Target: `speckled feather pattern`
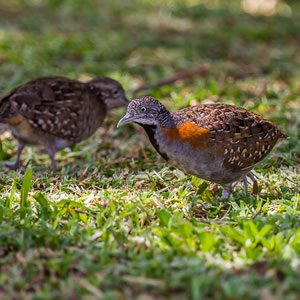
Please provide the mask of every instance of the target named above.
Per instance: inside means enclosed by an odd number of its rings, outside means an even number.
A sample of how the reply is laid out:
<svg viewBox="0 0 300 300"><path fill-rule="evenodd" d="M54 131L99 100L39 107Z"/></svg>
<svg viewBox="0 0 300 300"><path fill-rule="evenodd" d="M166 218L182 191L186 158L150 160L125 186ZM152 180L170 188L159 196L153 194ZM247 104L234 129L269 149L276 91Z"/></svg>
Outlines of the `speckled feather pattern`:
<svg viewBox="0 0 300 300"><path fill-rule="evenodd" d="M4 162L4 165L15 170L20 167L20 159L22 151L27 144L36 145L47 151L51 160L52 168L56 169L55 153L63 148L72 146L92 135L103 122L108 110L128 104L124 89L117 81L107 77L98 77L85 83L63 77L41 77L16 88L0 99L0 123L7 123L11 130L13 136L18 140L17 157L15 162Z"/></svg>
<svg viewBox="0 0 300 300"><path fill-rule="evenodd" d="M251 167L268 155L278 140L286 137L273 123L252 112L239 107L223 104L207 104L205 105L199 105L185 108L171 114L173 120L176 126L178 126L187 122L192 122L201 128L209 129L209 135L207 141L207 147L214 145L219 154L223 156L224 164L226 167L234 169L242 169Z"/></svg>
<svg viewBox="0 0 300 300"><path fill-rule="evenodd" d="M106 113L106 105L101 101L87 88L86 84L65 78L55 77L47 77L34 80L22 86L17 88L2 99L0 106L1 113L0 120L10 122L10 119L17 115L21 115L34 128L51 135L77 142L89 136L102 123Z"/></svg>

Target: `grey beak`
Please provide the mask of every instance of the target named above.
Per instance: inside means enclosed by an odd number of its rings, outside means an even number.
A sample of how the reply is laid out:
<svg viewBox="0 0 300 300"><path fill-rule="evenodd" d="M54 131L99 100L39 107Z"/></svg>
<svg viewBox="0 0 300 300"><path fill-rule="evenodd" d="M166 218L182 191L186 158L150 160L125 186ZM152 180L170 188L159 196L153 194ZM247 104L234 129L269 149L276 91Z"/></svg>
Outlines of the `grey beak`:
<svg viewBox="0 0 300 300"><path fill-rule="evenodd" d="M132 123L130 122L134 121L135 118L127 113L122 119L120 119L119 123L118 121L117 128L118 128L128 123Z"/></svg>

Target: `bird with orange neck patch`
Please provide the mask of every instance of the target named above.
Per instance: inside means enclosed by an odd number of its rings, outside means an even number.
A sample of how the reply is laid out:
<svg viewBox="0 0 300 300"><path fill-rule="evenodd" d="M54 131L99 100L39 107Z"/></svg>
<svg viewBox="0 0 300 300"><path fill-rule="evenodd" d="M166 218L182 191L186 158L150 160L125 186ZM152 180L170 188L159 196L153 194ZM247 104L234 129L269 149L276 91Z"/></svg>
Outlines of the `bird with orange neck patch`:
<svg viewBox="0 0 300 300"><path fill-rule="evenodd" d="M144 96L131 101L127 109L127 114L118 122L118 127L131 122L137 123L144 128L152 144L161 156L177 168L187 173L223 186L222 198L228 198L233 190L234 183L242 179L244 183L244 192L248 194L248 185L247 176L251 178L255 187L257 182L251 171L255 165L268 155L279 139L287 137L271 122L254 113L250 112L243 108L225 104L207 104L188 107L172 113L167 110L164 105L154 98L149 96Z"/></svg>

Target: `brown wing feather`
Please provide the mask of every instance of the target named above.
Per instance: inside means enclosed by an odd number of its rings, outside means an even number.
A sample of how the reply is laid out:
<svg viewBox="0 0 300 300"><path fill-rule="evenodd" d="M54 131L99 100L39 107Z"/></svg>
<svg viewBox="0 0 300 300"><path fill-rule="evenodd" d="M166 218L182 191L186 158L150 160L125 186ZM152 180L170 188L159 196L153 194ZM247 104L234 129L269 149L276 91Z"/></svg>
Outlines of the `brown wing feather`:
<svg viewBox="0 0 300 300"><path fill-rule="evenodd" d="M59 77L47 77L32 81L16 89L5 98L6 107L9 99L9 115L19 114L26 118L30 125L40 130L55 136L75 141L80 140L90 135L102 122L106 112L104 103L99 103L93 94L91 94L83 83L65 78Z"/></svg>
<svg viewBox="0 0 300 300"><path fill-rule="evenodd" d="M181 124L185 122L191 121L201 128L206 128L210 130L210 134L209 139L216 148L219 154L224 156L224 165L230 168L239 169L249 168L264 158L272 149L279 138L287 137L271 122L254 113L248 111L242 108L224 104L208 104L190 107L183 109L172 114L177 125Z"/></svg>

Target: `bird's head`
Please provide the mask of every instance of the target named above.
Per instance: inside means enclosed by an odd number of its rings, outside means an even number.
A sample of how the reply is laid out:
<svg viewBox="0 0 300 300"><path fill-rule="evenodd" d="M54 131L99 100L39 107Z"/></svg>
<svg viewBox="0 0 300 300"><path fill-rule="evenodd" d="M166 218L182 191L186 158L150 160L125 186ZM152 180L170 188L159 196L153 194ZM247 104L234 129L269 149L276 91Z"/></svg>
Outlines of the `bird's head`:
<svg viewBox="0 0 300 300"><path fill-rule="evenodd" d="M125 124L133 122L137 123L141 125L153 125L155 126L161 124L168 118L170 114L166 108L159 101L152 97L148 96L144 96L135 99L130 102L128 106L126 115L119 121L117 127L119 127Z"/></svg>
<svg viewBox="0 0 300 300"><path fill-rule="evenodd" d="M122 106L127 106L129 102L127 98L126 97L125 92L123 88L120 83L115 80L112 79L107 77L98 77L88 82L87 83L91 91L98 97L103 101L104 101L108 109L114 108Z"/></svg>

